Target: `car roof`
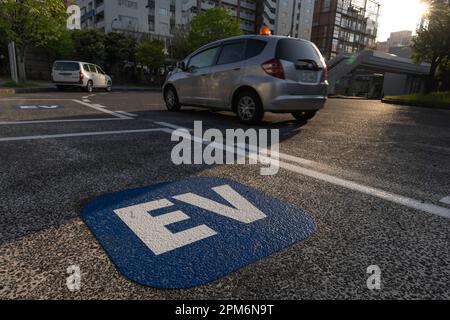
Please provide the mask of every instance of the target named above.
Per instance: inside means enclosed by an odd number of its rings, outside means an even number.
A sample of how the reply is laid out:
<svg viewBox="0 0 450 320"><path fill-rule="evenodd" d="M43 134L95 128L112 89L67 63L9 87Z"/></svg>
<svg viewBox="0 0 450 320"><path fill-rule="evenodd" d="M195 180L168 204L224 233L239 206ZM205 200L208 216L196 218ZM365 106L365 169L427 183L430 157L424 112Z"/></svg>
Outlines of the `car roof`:
<svg viewBox="0 0 450 320"><path fill-rule="evenodd" d="M68 60L57 60L53 62L55 63L60 62L64 62L77 63L86 64L97 65L97 64L89 62L78 61Z"/></svg>
<svg viewBox="0 0 450 320"><path fill-rule="evenodd" d="M252 35L244 35L236 36L218 40L207 44L194 51L190 56L198 52L208 48L211 47L219 45L225 42L232 41L240 40L253 39L261 40L270 42L271 41L277 41L283 39L290 39L302 41L309 42L308 40L300 39L286 36L276 35L267 36L254 34Z"/></svg>

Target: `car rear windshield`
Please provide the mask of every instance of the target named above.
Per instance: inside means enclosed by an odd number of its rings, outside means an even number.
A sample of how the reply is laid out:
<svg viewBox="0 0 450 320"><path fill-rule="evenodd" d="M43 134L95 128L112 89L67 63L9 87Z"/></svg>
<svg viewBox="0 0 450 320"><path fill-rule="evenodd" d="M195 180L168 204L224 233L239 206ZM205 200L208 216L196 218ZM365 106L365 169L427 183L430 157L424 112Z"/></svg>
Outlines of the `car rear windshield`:
<svg viewBox="0 0 450 320"><path fill-rule="evenodd" d="M56 62L54 66L54 69L58 71L79 71L80 69L79 64L75 62Z"/></svg>
<svg viewBox="0 0 450 320"><path fill-rule="evenodd" d="M294 62L301 60L311 60L315 61L319 65L321 65L321 57L316 49L311 43L304 41L296 39L280 39L277 46L276 57L279 59Z"/></svg>

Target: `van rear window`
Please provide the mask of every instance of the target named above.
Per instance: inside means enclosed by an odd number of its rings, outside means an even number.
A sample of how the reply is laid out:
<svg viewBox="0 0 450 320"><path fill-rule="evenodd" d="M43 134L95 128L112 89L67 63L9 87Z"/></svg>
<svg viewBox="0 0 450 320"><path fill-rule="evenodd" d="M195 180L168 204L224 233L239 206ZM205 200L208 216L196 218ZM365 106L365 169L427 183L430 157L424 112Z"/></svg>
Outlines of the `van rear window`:
<svg viewBox="0 0 450 320"><path fill-rule="evenodd" d="M56 62L54 66L54 69L58 71L79 71L80 69L79 64L75 62Z"/></svg>
<svg viewBox="0 0 450 320"><path fill-rule="evenodd" d="M318 51L316 49L311 43L304 41L296 39L282 39L278 41L276 53L276 58L293 62L297 62L299 60L311 60L315 61L319 65L321 65L321 58Z"/></svg>

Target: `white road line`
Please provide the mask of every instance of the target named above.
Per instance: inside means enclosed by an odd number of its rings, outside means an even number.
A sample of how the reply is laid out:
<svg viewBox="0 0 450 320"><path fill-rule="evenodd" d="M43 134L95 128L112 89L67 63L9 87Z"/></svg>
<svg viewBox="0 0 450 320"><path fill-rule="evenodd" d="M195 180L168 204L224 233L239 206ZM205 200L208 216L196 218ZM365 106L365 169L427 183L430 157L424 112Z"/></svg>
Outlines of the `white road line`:
<svg viewBox="0 0 450 320"><path fill-rule="evenodd" d="M92 118L90 119L76 119L56 120L37 120L27 121L7 122L0 122L0 125L15 125L32 124L53 123L60 123L81 122L86 122L107 121L116 121L127 120L129 119L115 118Z"/></svg>
<svg viewBox="0 0 450 320"><path fill-rule="evenodd" d="M281 168L299 174L303 175L335 185L352 190L398 204L421 211L440 216L445 218L450 219L450 209L439 206L429 203L425 203L421 201L385 191L380 189L367 186L348 180L336 177L313 170L288 163L280 161L279 164ZM248 152L244 149L236 148L236 151L234 145L213 144L218 148L230 152L234 152L241 156L246 156ZM181 135L196 142L205 144L209 144L209 142L197 137ZM266 164L274 160L273 159L259 155ZM259 156L254 152L247 155L254 159L258 157ZM297 157L290 156L292 160ZM252 149L256 149L254 146Z"/></svg>
<svg viewBox="0 0 450 320"><path fill-rule="evenodd" d="M123 111L115 111L118 113L122 114L126 116L134 117L138 117L138 115L131 113L130 113Z"/></svg>
<svg viewBox="0 0 450 320"><path fill-rule="evenodd" d="M156 124L170 128L175 129L184 129L189 131L193 131L194 130L190 129L173 124L165 122L153 122Z"/></svg>
<svg viewBox="0 0 450 320"><path fill-rule="evenodd" d="M142 133L159 132L166 132L167 134L168 129L164 128L154 128L150 129L125 130L113 131L88 132L73 133L65 134L42 135L32 136L14 137L0 138L0 142L18 141L29 140L34 140L51 139L73 137L98 136L103 135L107 135L130 134Z"/></svg>
<svg viewBox="0 0 450 320"><path fill-rule="evenodd" d="M123 115L119 113L114 112L106 109L97 104L95 105L78 100L75 99L71 101L73 101L96 110L102 112L112 115L119 118L126 119L133 119L133 118Z"/></svg>
<svg viewBox="0 0 450 320"><path fill-rule="evenodd" d="M1 98L0 101L72 101L72 99L60 99L54 98L56 99L38 98Z"/></svg>
<svg viewBox="0 0 450 320"><path fill-rule="evenodd" d="M445 197L439 201L442 203L450 205L450 196L446 196L448 197Z"/></svg>

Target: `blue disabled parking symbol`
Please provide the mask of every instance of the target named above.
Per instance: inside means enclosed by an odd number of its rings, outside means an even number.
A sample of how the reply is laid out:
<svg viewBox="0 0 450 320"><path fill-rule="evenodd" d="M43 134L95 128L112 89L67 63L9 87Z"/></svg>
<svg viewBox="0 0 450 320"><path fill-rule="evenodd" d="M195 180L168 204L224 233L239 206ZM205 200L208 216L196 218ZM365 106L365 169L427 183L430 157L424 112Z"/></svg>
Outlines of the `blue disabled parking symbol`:
<svg viewBox="0 0 450 320"><path fill-rule="evenodd" d="M151 185L143 188L125 191L99 197L87 205L83 212L83 219L110 257L120 272L126 277L142 285L158 288L189 288L209 283L243 267L283 249L309 237L315 231L315 224L312 218L303 210L269 196L232 180L202 177L196 177L185 180Z"/></svg>

